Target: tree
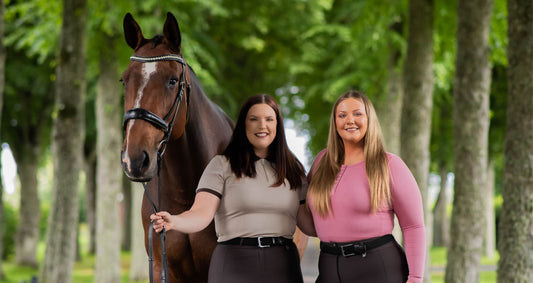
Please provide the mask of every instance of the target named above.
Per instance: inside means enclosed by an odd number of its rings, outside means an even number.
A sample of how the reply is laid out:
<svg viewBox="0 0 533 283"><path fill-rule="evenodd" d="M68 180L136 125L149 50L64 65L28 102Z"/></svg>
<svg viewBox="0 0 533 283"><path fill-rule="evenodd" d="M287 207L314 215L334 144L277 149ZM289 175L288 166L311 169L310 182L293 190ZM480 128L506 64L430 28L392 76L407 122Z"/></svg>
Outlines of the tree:
<svg viewBox="0 0 533 283"><path fill-rule="evenodd" d="M3 40L4 34L4 1L0 0L0 121L2 116L3 102L3 96L5 80L5 63L6 53ZM0 223L4 223L3 220L4 213L3 212L4 208L3 203L3 191L2 178L0 174ZM5 275L3 270L2 257L0 256L0 280L4 279ZM3 255L3 249L4 245L2 239L0 239L0 255ZM0 225L0 235L3 235L3 227L4 226Z"/></svg>
<svg viewBox="0 0 533 283"><path fill-rule="evenodd" d="M131 208L132 224L132 248L131 255L130 278L131 281L139 281L148 279L149 276L148 271L148 265L149 264L147 253L145 246L144 232L140 215L142 201L144 192L142 184L138 183L132 183L130 187L132 191L132 204Z"/></svg>
<svg viewBox="0 0 533 283"><path fill-rule="evenodd" d="M19 223L25 223L18 225L16 235L16 256L15 260L17 264L26 266L37 267L37 257L36 252L39 240L39 225L41 217L40 204L37 189L37 172L43 150L49 145L50 139L48 135L52 125L50 117L53 106L53 87L50 78L53 73L49 59L40 64L35 58L29 58L25 52L16 52L12 47L8 47L9 57L6 62L7 68L18 72L8 72L4 100L11 107L5 108L2 130L4 141L10 145L17 164L17 170L20 177L21 187L21 193L24 197L20 198L19 217Z"/></svg>
<svg viewBox="0 0 533 283"><path fill-rule="evenodd" d="M103 33L100 40L102 44L100 48L98 90L96 109L96 116L98 133L97 138L97 169L96 218L97 222L96 237L96 264L94 282L120 282L120 278L121 224L119 217L119 195L122 190L122 173L117 161L120 160L120 149L122 137L121 115L121 89L116 80L119 76L117 58L115 46L118 40L116 36Z"/></svg>
<svg viewBox="0 0 533 283"><path fill-rule="evenodd" d="M3 140L9 143L17 163L17 167L21 183L21 194L25 197L20 199L19 222L25 225L18 225L16 235L16 256L15 260L17 264L37 267L37 260L36 253L39 240L40 207L40 203L37 192L37 171L43 150L48 147L50 141L49 134L51 127L51 115L53 102L52 83L53 72L51 67L54 63L50 58L50 48L38 48L40 53L36 53L32 45L41 46L39 41L57 33L42 31L55 25L46 21L50 16L42 18L37 5L31 9L27 9L29 3L9 3L6 12L6 35L7 51L10 55L6 63L10 70L17 70L5 73L7 81L4 100L10 105L3 114L4 118L2 130ZM54 3L48 4L54 8ZM47 24L41 25L44 20ZM34 27L40 26L41 30Z"/></svg>
<svg viewBox="0 0 533 283"><path fill-rule="evenodd" d="M531 158L533 154L533 83L531 79L533 75L533 19L532 15L533 5L530 0L509 0L507 4L508 14L508 96L507 117L504 155L505 153L505 161L503 187L503 202L499 227L499 235L498 246L500 254L500 259L498 263L498 282L533 282L533 238L531 233L533 226L533 209L531 209L533 201L533 164Z"/></svg>
<svg viewBox="0 0 533 283"><path fill-rule="evenodd" d="M451 243L448 250L445 282L478 282L479 273L478 268L481 260L483 237L486 225L484 197L487 179L489 112L490 73L488 39L493 4L493 0L459 0L458 5L457 46L456 66L453 97L454 142L455 178L453 207L451 223Z"/></svg>
<svg viewBox="0 0 533 283"><path fill-rule="evenodd" d="M78 196L79 174L82 168L82 158L84 123L83 107L85 90L85 44L87 13L87 0L64 0L63 5L63 20L60 37L57 69L56 98L56 109L54 120L52 138L52 152L54 163L54 184L51 209L48 220L48 228L46 236L46 248L44 260L40 273L40 282L48 283L57 282L71 282L71 275L75 256L78 215Z"/></svg>
<svg viewBox="0 0 533 283"><path fill-rule="evenodd" d="M401 156L414 175L422 195L426 224L430 223L428 210L427 195L428 179L430 159L429 150L430 139L434 80L433 75L433 17L434 10L433 1L419 0L409 0L409 17L407 54L404 69L404 94L402 111L401 134ZM425 281L430 280L429 267L429 253L426 253ZM427 243L431 242L427 238Z"/></svg>

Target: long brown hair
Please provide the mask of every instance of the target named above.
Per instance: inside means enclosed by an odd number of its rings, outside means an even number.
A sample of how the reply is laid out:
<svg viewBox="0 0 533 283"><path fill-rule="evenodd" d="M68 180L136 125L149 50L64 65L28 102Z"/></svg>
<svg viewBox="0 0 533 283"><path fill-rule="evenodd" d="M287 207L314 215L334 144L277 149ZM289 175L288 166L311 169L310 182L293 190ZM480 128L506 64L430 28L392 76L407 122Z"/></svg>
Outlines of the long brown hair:
<svg viewBox="0 0 533 283"><path fill-rule="evenodd" d="M330 197L331 191L337 176L344 161L345 155L344 145L342 139L336 129L336 110L339 104L344 100L348 98L353 98L359 100L364 104L366 113L368 120L368 126L366 134L363 139L364 143L364 150L366 173L370 187L371 205L371 211L376 212L384 203L391 204L389 180L389 171L387 155L384 147L380 124L374 108L370 100L361 92L352 90L345 93L338 98L332 109L330 120L330 125L326 152L321 159L317 168L312 174L311 180L308 193L311 197L311 204L317 213L325 218L331 211L331 204Z"/></svg>
<svg viewBox="0 0 533 283"><path fill-rule="evenodd" d="M254 164L258 159L254 152L253 147L246 136L246 127L245 122L249 109L256 104L265 104L271 107L275 112L277 124L276 129L276 135L269 147L267 159L273 163L277 174L277 180L272 186L279 186L283 184L286 178L289 182L291 189L301 189L305 172L303 166L289 148L286 141L283 121L281 114L280 107L273 98L265 94L257 94L248 98L240 110L238 118L231 140L224 153L230 162L232 172L239 178L243 175L250 177L256 177L256 170Z"/></svg>

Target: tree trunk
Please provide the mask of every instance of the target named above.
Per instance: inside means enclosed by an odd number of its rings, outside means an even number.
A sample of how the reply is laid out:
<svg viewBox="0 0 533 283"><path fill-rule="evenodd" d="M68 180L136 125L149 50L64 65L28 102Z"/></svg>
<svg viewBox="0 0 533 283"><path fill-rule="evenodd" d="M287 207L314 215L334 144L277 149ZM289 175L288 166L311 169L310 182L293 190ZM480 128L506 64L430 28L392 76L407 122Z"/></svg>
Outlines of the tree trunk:
<svg viewBox="0 0 533 283"><path fill-rule="evenodd" d="M1 122L3 103L3 96L5 81L5 66L6 52L3 41L4 31L4 1L0 0L0 120ZM4 223L3 219L4 213L3 197L3 193L2 178L0 173L0 223ZM0 280L3 280L5 277L3 269L3 262L2 257L4 245L2 238L4 237L0 237ZM0 235L3 235L4 233L3 225L0 225Z"/></svg>
<svg viewBox="0 0 533 283"><path fill-rule="evenodd" d="M139 183L132 183L131 187L132 193L132 204L131 208L132 226L132 245L130 271L130 281L138 281L147 280L149 276L148 271L148 259L145 246L144 231L142 224L141 207L144 191L142 185Z"/></svg>
<svg viewBox="0 0 533 283"><path fill-rule="evenodd" d="M89 232L89 254L94 255L96 252L96 154L94 151L85 158L86 185L85 189L86 191L86 211L87 221Z"/></svg>
<svg viewBox="0 0 533 283"><path fill-rule="evenodd" d="M404 94L402 110L401 135L401 156L414 175L422 194L426 225L431 222L428 218L431 214L428 210L427 199L428 176L430 163L429 148L431 129L431 123L433 88L433 17L433 1L421 0L410 0L409 5L409 19L407 56L404 69ZM429 253L426 253L426 262L424 274L424 281L430 281L429 264Z"/></svg>
<svg viewBox="0 0 533 283"><path fill-rule="evenodd" d="M17 162L21 185L20 202L19 223L16 234L16 254L15 261L17 265L26 266L37 268L38 264L36 254L39 238L39 225L41 214L37 188L37 171L39 162L40 148L40 144L32 144L24 138L23 143L19 148L21 149L19 154L17 154Z"/></svg>
<svg viewBox="0 0 533 283"><path fill-rule="evenodd" d="M454 133L455 189L451 225L451 242L448 250L445 282L479 282L479 268L482 251L483 237L486 229L485 206L485 190L487 182L487 167L489 116L489 106L490 74L488 41L490 22L492 12L493 0L459 0L458 6L457 46L456 67L454 82L454 103L453 107Z"/></svg>
<svg viewBox="0 0 533 283"><path fill-rule="evenodd" d="M494 200L494 190L495 174L494 163L492 159L490 159L487 166L487 184L485 192L485 216L487 223L487 227L485 232L484 241L484 255L489 258L493 258L495 256L496 244L495 238L496 236L495 223Z"/></svg>
<svg viewBox="0 0 533 283"><path fill-rule="evenodd" d="M97 222L96 237L96 262L94 282L120 282L121 222L119 215L119 196L122 190L122 172L118 162L122 137L121 118L121 90L116 80L119 75L114 45L115 39L107 35L103 41L107 43L100 51L99 60L100 72L98 82L98 90L96 104L97 134L97 171L96 218Z"/></svg>
<svg viewBox="0 0 533 283"><path fill-rule="evenodd" d="M85 69L85 44L86 38L87 0L65 0L63 8L63 20L60 38L56 74L56 107L52 135L52 152L54 169L52 201L47 227L45 256L41 268L39 282L44 283L71 282L73 265L75 257L75 250L78 220L78 197L79 175L82 168L84 125L84 106L86 86Z"/></svg>
<svg viewBox="0 0 533 283"><path fill-rule="evenodd" d="M440 165L440 169L439 167L441 181L440 186L440 191L434 208L433 215L434 222L433 225L433 246L440 246L447 247L449 243L449 221L447 213L447 208L449 203L449 199L447 189L447 177L448 171L446 167Z"/></svg>
<svg viewBox="0 0 533 283"><path fill-rule="evenodd" d="M533 170L533 80L533 19L532 15L533 5L532 0L509 0L507 5L508 13L508 91L509 95L508 100L505 144L504 149L505 158L503 188L503 203L499 225L498 249L500 253L500 259L498 263L498 282L533 282Z"/></svg>
<svg viewBox="0 0 533 283"><path fill-rule="evenodd" d="M379 103L375 106L378 113L383 134L385 146L387 151L397 154L400 154L400 133L402 110L403 89L400 63L401 65L401 51L391 43L389 48L388 63L387 89L383 98L378 99ZM391 32L401 33L402 23L398 23L391 27Z"/></svg>
<svg viewBox="0 0 533 283"><path fill-rule="evenodd" d="M122 174L122 194L124 195L122 203L122 209L123 213L122 218L123 218L122 241L122 250L127 251L131 251L132 239L132 198L131 181L126 178L124 174Z"/></svg>

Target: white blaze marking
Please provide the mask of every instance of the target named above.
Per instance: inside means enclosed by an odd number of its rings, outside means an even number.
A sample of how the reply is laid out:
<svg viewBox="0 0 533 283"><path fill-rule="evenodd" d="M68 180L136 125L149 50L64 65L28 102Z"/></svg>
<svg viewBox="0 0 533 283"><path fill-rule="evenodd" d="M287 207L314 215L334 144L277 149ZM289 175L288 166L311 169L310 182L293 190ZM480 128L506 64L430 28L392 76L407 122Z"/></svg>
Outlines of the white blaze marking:
<svg viewBox="0 0 533 283"><path fill-rule="evenodd" d="M134 108L139 108L141 100L143 96L144 90L151 76L156 72L157 68L157 62L149 62L147 63L143 63L142 68L142 73L143 77L138 90L136 100L135 98ZM130 158L128 152L128 148L126 145L126 149L124 153L123 160L124 163L127 164L128 169L131 173L131 165ZM128 123L128 127L126 139L129 141L129 137L131 128L135 122L135 119L133 119Z"/></svg>

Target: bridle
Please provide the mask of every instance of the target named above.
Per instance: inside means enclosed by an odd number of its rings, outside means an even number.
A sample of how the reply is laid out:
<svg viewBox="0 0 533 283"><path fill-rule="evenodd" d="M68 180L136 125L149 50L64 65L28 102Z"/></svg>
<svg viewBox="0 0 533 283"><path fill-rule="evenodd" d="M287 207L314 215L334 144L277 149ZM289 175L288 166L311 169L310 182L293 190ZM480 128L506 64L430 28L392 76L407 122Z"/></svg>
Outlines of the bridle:
<svg viewBox="0 0 533 283"><path fill-rule="evenodd" d="M152 112L142 108L134 108L125 112L123 128L125 133L129 120L138 119L147 121L155 127L163 131L164 135L159 145L157 153L158 196L158 206L156 207L154 202L148 191L146 182L143 182L144 190L152 206L154 213L159 212L157 208L161 209L161 161L172 130L177 113L186 87L187 95L187 108L186 119L188 120L191 91L191 86L185 73L187 64L181 55L173 54L150 57L132 55L129 60L144 63L163 61L175 61L182 64L182 72L179 83L179 90L171 108L165 116L161 118ZM168 265L165 245L166 233L165 227L160 233L161 247L162 252L161 259L162 264L161 273L161 283L167 283ZM153 283L153 228L154 220L149 224L149 271L150 283ZM172 116L169 123L165 122Z"/></svg>

